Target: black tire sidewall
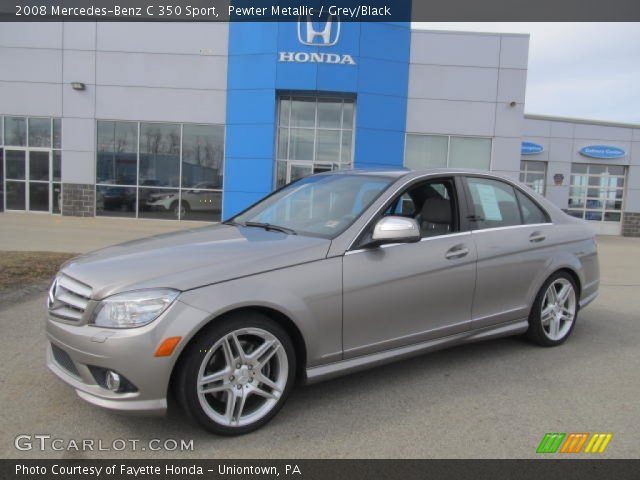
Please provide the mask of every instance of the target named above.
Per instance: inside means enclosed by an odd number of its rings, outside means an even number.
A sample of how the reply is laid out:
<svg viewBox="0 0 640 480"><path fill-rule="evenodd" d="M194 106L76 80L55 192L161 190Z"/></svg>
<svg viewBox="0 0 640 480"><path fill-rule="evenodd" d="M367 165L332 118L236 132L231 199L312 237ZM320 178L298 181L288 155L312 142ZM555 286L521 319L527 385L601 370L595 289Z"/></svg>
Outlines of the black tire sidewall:
<svg viewBox="0 0 640 480"><path fill-rule="evenodd" d="M549 347L561 345L569 338L577 322L579 310L579 291L575 281L572 276L568 273L561 271L552 275L545 281L535 298L529 317L529 327L527 333L527 337L534 342L540 345ZM548 337L544 331L542 324L541 314L542 308L542 301L547 290L551 284L560 278L568 280L571 284L574 290L576 297L576 310L574 319L569 330L565 336L558 340L553 340Z"/></svg>
<svg viewBox="0 0 640 480"><path fill-rule="evenodd" d="M287 332L277 323L259 312L244 312L239 314L228 315L224 318L215 319L195 336L188 346L180 360L176 377L175 394L182 407L191 419L209 431L221 435L240 435L256 430L270 421L281 409L290 393L295 382L296 372L296 360L294 346ZM259 328L267 331L276 337L282 345L287 356L288 364L288 376L285 388L277 403L269 413L259 420L249 425L233 427L218 424L207 415L200 404L197 392L197 380L200 367L208 350L222 337L232 331L244 328Z"/></svg>

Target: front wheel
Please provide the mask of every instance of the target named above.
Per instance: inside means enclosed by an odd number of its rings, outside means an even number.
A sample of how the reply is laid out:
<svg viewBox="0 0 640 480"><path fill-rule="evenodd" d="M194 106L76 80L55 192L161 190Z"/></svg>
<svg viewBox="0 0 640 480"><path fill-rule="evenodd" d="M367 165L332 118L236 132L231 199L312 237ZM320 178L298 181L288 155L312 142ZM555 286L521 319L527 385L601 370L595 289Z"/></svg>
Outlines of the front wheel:
<svg viewBox="0 0 640 480"><path fill-rule="evenodd" d="M537 296L529 317L529 328L526 335L534 342L543 346L556 346L565 342L574 328L578 312L578 300L576 284L571 276L564 272L558 272L550 277L542 287Z"/></svg>
<svg viewBox="0 0 640 480"><path fill-rule="evenodd" d="M210 431L218 434L233 435L247 433L261 427L274 417L287 399L295 379L295 351L289 336L279 325L260 313L254 312L237 315L214 323L203 331L188 348L177 377L176 394L182 406L191 418Z"/></svg>

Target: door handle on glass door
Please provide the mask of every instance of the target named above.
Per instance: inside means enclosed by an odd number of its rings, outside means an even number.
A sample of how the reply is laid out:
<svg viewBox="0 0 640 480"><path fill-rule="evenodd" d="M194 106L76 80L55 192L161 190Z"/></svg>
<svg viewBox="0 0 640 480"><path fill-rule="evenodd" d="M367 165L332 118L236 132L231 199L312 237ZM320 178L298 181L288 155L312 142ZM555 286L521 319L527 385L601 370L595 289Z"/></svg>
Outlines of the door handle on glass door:
<svg viewBox="0 0 640 480"><path fill-rule="evenodd" d="M460 244L453 247L446 252L445 257L447 259L452 259L461 258L465 256L469 253L469 249L463 244Z"/></svg>

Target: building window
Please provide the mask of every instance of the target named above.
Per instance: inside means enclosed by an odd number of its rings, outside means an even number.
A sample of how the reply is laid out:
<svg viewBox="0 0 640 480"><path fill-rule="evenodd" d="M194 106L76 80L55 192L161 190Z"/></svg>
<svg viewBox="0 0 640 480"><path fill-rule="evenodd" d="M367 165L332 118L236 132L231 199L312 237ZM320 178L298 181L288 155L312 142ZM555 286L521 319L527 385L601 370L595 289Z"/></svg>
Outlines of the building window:
<svg viewBox="0 0 640 480"><path fill-rule="evenodd" d="M61 200L61 119L47 117L0 116L0 160L2 167L0 178L2 200L0 204L0 211L12 210L53 213L59 215Z"/></svg>
<svg viewBox="0 0 640 480"><path fill-rule="evenodd" d="M300 96L280 96L278 103L277 166L277 187L311 174L352 167L353 162L353 148L355 104L353 99Z"/></svg>
<svg viewBox="0 0 640 480"><path fill-rule="evenodd" d="M216 221L221 220L224 147L224 127L219 125L110 121L97 121L96 211L96 215L147 218Z"/></svg>
<svg viewBox="0 0 640 480"><path fill-rule="evenodd" d="M545 194L546 164L546 162L538 161L527 161L520 161L520 181L530 187L534 191L541 195Z"/></svg>
<svg viewBox="0 0 640 480"><path fill-rule="evenodd" d="M571 181L567 213L575 217L591 221L614 222L620 222L623 209L626 167L622 166L591 164L577 164L572 164L571 175Z"/></svg>
<svg viewBox="0 0 640 480"><path fill-rule="evenodd" d="M446 167L457 168L470 168L489 171L491 160L492 139L488 138L432 135L424 134L406 134L405 167L415 170Z"/></svg>

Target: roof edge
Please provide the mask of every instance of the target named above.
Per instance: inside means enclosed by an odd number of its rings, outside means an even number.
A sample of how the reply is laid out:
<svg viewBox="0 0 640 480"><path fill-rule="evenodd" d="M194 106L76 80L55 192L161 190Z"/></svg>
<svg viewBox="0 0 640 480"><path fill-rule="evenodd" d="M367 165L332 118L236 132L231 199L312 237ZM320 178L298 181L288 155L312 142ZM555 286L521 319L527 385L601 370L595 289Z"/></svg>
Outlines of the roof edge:
<svg viewBox="0 0 640 480"><path fill-rule="evenodd" d="M532 114L524 113L524 119L551 121L563 122L592 125L605 126L628 128L640 129L640 124L636 123L615 122L611 122L603 120L589 119L569 117L556 116L536 114Z"/></svg>

